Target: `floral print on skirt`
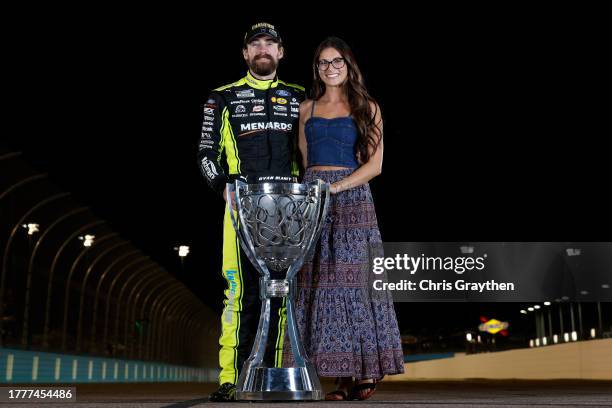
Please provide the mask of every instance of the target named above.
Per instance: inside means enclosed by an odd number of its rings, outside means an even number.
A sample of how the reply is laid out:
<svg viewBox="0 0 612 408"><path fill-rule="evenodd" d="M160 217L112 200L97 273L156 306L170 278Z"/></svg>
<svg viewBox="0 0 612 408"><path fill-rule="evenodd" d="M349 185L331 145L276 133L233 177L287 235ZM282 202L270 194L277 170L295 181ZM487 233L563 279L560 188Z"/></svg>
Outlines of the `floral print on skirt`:
<svg viewBox="0 0 612 408"><path fill-rule="evenodd" d="M384 375L404 373L404 364L401 340L391 295L387 292L372 294L369 260L370 250L374 247L381 248L381 239L369 185L365 184L331 196L328 214L311 261L306 263L297 276L296 321L308 358L316 367L318 375L324 377L348 377L381 379ZM304 177L304 184L319 179L333 183L351 174L353 169L322 171L308 169ZM283 350L283 366L294 364L289 341L286 335Z"/></svg>

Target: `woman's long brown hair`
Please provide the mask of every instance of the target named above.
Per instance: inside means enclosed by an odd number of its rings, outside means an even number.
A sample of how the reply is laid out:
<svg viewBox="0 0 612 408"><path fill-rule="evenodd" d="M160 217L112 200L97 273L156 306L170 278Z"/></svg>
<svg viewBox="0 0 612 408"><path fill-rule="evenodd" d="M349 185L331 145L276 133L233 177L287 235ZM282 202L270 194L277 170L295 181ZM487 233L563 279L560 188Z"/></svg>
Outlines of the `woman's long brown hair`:
<svg viewBox="0 0 612 408"><path fill-rule="evenodd" d="M378 106L375 101L369 94L365 86L362 74L357 64L353 53L347 43L338 37L328 37L318 46L314 54L313 67L314 77L312 95L313 100L319 100L325 92L325 85L319 75L317 65L322 51L328 48L333 48L341 54L345 61L347 69L347 78L343 87L348 98L351 114L356 124L358 131L358 136L355 147L356 154L361 163L367 163L372 153L376 151L382 139L381 119L378 123L375 123L376 112L372 111L371 102L376 107Z"/></svg>

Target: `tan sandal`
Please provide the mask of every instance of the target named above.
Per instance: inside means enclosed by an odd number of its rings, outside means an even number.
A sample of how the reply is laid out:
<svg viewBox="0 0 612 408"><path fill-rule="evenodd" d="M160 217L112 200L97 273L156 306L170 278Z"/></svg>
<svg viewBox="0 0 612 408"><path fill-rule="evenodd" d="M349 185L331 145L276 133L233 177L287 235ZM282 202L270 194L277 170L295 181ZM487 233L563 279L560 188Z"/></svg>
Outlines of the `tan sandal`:
<svg viewBox="0 0 612 408"><path fill-rule="evenodd" d="M348 400L348 393L342 390L336 390L326 394L325 399L327 401L341 401Z"/></svg>
<svg viewBox="0 0 612 408"><path fill-rule="evenodd" d="M370 398L375 393L376 389L376 381L374 378L372 382L360 382L356 381L351 393L351 400L365 400ZM365 389L367 392L362 394L362 393ZM359 380L362 381L364 380Z"/></svg>
<svg viewBox="0 0 612 408"><path fill-rule="evenodd" d="M341 401L348 400L349 398L348 386L352 385L352 378L343 378L337 377L334 383L337 387L337 389L333 391L326 394L325 400L330 401Z"/></svg>

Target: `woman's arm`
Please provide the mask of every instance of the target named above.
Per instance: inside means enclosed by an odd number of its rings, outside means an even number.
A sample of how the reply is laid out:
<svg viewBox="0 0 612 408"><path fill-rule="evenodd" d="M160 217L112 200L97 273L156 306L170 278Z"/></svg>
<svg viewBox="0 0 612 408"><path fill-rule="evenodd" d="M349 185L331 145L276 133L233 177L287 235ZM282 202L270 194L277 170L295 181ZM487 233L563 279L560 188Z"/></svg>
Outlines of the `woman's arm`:
<svg viewBox="0 0 612 408"><path fill-rule="evenodd" d="M383 151L383 142L382 135L383 130L382 117L378 105L374 103L371 103L372 111L375 111L374 119L374 123L378 124L381 137L380 142L374 152L370 151L370 156L369 160L357 169L349 176L330 185L330 192L334 194L365 184L375 177L381 174L382 169Z"/></svg>
<svg viewBox="0 0 612 408"><path fill-rule="evenodd" d="M312 105L312 100L307 99L301 103L299 107L299 121L298 144L299 149L301 155L303 168L306 169L307 167L307 143L304 130L305 126L305 123L308 118L306 116L308 115Z"/></svg>

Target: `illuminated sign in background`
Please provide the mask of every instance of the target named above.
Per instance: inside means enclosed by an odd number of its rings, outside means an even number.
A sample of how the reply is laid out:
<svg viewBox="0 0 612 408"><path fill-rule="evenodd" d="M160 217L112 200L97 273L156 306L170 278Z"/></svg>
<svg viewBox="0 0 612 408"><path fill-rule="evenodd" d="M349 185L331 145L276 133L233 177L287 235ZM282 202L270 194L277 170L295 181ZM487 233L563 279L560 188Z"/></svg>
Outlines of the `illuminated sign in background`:
<svg viewBox="0 0 612 408"><path fill-rule="evenodd" d="M481 317L481 322L482 322L479 326L479 330L482 332L486 332L491 334L495 334L499 333L503 336L507 336L508 334L507 330L509 326L509 322L502 322L496 319L488 319L484 317Z"/></svg>

